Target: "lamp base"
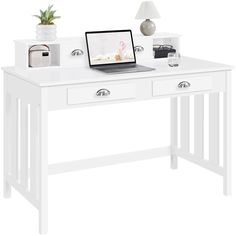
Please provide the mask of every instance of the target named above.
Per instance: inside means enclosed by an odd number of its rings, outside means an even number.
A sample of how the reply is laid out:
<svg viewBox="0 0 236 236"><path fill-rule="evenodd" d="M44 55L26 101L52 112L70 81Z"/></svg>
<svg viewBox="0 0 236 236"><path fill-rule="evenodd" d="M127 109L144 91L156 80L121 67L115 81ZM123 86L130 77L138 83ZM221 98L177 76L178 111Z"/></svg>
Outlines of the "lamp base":
<svg viewBox="0 0 236 236"><path fill-rule="evenodd" d="M156 29L155 23L149 19L146 19L140 26L140 30L142 34L146 36L150 36L154 34Z"/></svg>

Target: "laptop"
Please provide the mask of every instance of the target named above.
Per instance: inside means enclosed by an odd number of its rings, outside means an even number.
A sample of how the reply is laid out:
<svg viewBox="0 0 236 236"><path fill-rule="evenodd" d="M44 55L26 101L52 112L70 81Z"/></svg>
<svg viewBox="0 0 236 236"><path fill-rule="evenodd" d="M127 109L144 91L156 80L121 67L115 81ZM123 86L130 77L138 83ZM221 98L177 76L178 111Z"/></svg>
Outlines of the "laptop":
<svg viewBox="0 0 236 236"><path fill-rule="evenodd" d="M90 68L98 70L107 73L127 73L144 72L154 70L154 68L152 68L136 64L136 59L133 40L132 34L132 30L115 30L111 31L94 31L85 33L88 55L89 64Z"/></svg>

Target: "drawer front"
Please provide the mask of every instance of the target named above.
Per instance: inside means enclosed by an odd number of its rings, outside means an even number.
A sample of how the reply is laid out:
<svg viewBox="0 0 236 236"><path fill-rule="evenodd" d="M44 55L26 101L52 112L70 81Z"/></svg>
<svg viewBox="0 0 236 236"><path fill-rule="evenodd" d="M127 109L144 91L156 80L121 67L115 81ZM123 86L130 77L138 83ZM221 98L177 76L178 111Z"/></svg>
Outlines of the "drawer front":
<svg viewBox="0 0 236 236"><path fill-rule="evenodd" d="M208 91L214 89L213 76L211 75L203 75L199 76L182 76L175 78L168 78L168 77L164 80L157 81L153 81L153 96L165 95L176 94L194 92Z"/></svg>
<svg viewBox="0 0 236 236"><path fill-rule="evenodd" d="M88 59L86 45L85 40L79 39L80 38L69 41L62 44L61 43L60 50L60 65L63 66L69 66L67 67L74 66L83 66L88 65ZM76 52L75 50L77 50L77 54Z"/></svg>
<svg viewBox="0 0 236 236"><path fill-rule="evenodd" d="M122 84L110 85L106 84L102 85L96 85L92 86L80 87L68 88L67 97L68 104L77 104L90 103L103 102L117 100L129 99L133 99L136 98L136 88L135 84L127 83L126 84Z"/></svg>
<svg viewBox="0 0 236 236"><path fill-rule="evenodd" d="M146 60L151 60L153 57L153 44L152 39L151 37L143 36L134 36L134 43L136 59L138 63L143 61Z"/></svg>

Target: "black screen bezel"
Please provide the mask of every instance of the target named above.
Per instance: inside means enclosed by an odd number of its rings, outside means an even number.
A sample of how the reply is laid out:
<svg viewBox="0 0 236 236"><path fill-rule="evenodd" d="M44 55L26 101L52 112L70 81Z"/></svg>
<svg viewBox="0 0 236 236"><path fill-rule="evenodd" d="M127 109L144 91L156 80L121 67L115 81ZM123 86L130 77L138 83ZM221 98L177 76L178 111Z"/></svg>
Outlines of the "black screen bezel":
<svg viewBox="0 0 236 236"><path fill-rule="evenodd" d="M96 67L108 65L112 65L127 64L136 64L136 57L134 49L134 45L132 31L130 30L107 30L105 31L89 31L85 32L85 34L87 50L89 65L91 67ZM120 32L129 32L131 37L132 47L133 49L134 61L130 62L120 62L100 64L91 65L90 55L89 50L88 40L87 35L90 34L95 34L102 33L100 34L107 33L118 33Z"/></svg>

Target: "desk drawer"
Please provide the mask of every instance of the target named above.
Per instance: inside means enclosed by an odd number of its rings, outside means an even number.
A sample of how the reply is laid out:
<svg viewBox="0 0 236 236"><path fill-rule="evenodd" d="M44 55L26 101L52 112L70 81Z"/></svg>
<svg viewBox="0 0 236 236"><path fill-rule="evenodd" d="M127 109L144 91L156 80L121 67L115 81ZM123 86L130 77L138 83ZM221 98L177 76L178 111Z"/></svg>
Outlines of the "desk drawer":
<svg viewBox="0 0 236 236"><path fill-rule="evenodd" d="M194 92L199 91L199 92L212 90L214 87L213 78L215 80L214 75L210 75L190 76L178 76L174 78L168 77L165 79L158 81L153 81L153 96L164 95L165 95Z"/></svg>
<svg viewBox="0 0 236 236"><path fill-rule="evenodd" d="M153 59L153 42L151 37L135 36L134 39L134 43L136 59L138 63L146 60L150 60Z"/></svg>
<svg viewBox="0 0 236 236"><path fill-rule="evenodd" d="M127 83L123 84L111 84L113 85L105 84L91 86L81 87L68 88L68 104L75 104L88 103L103 102L115 100L132 99L136 98L136 88L135 84Z"/></svg>
<svg viewBox="0 0 236 236"><path fill-rule="evenodd" d="M68 42L66 42L60 45L60 65L63 66L70 66L68 67L75 66L87 66L88 64L88 62L87 57L88 59L85 41L81 39L71 39L73 40L68 40ZM79 54L74 53L72 52L76 52Z"/></svg>

